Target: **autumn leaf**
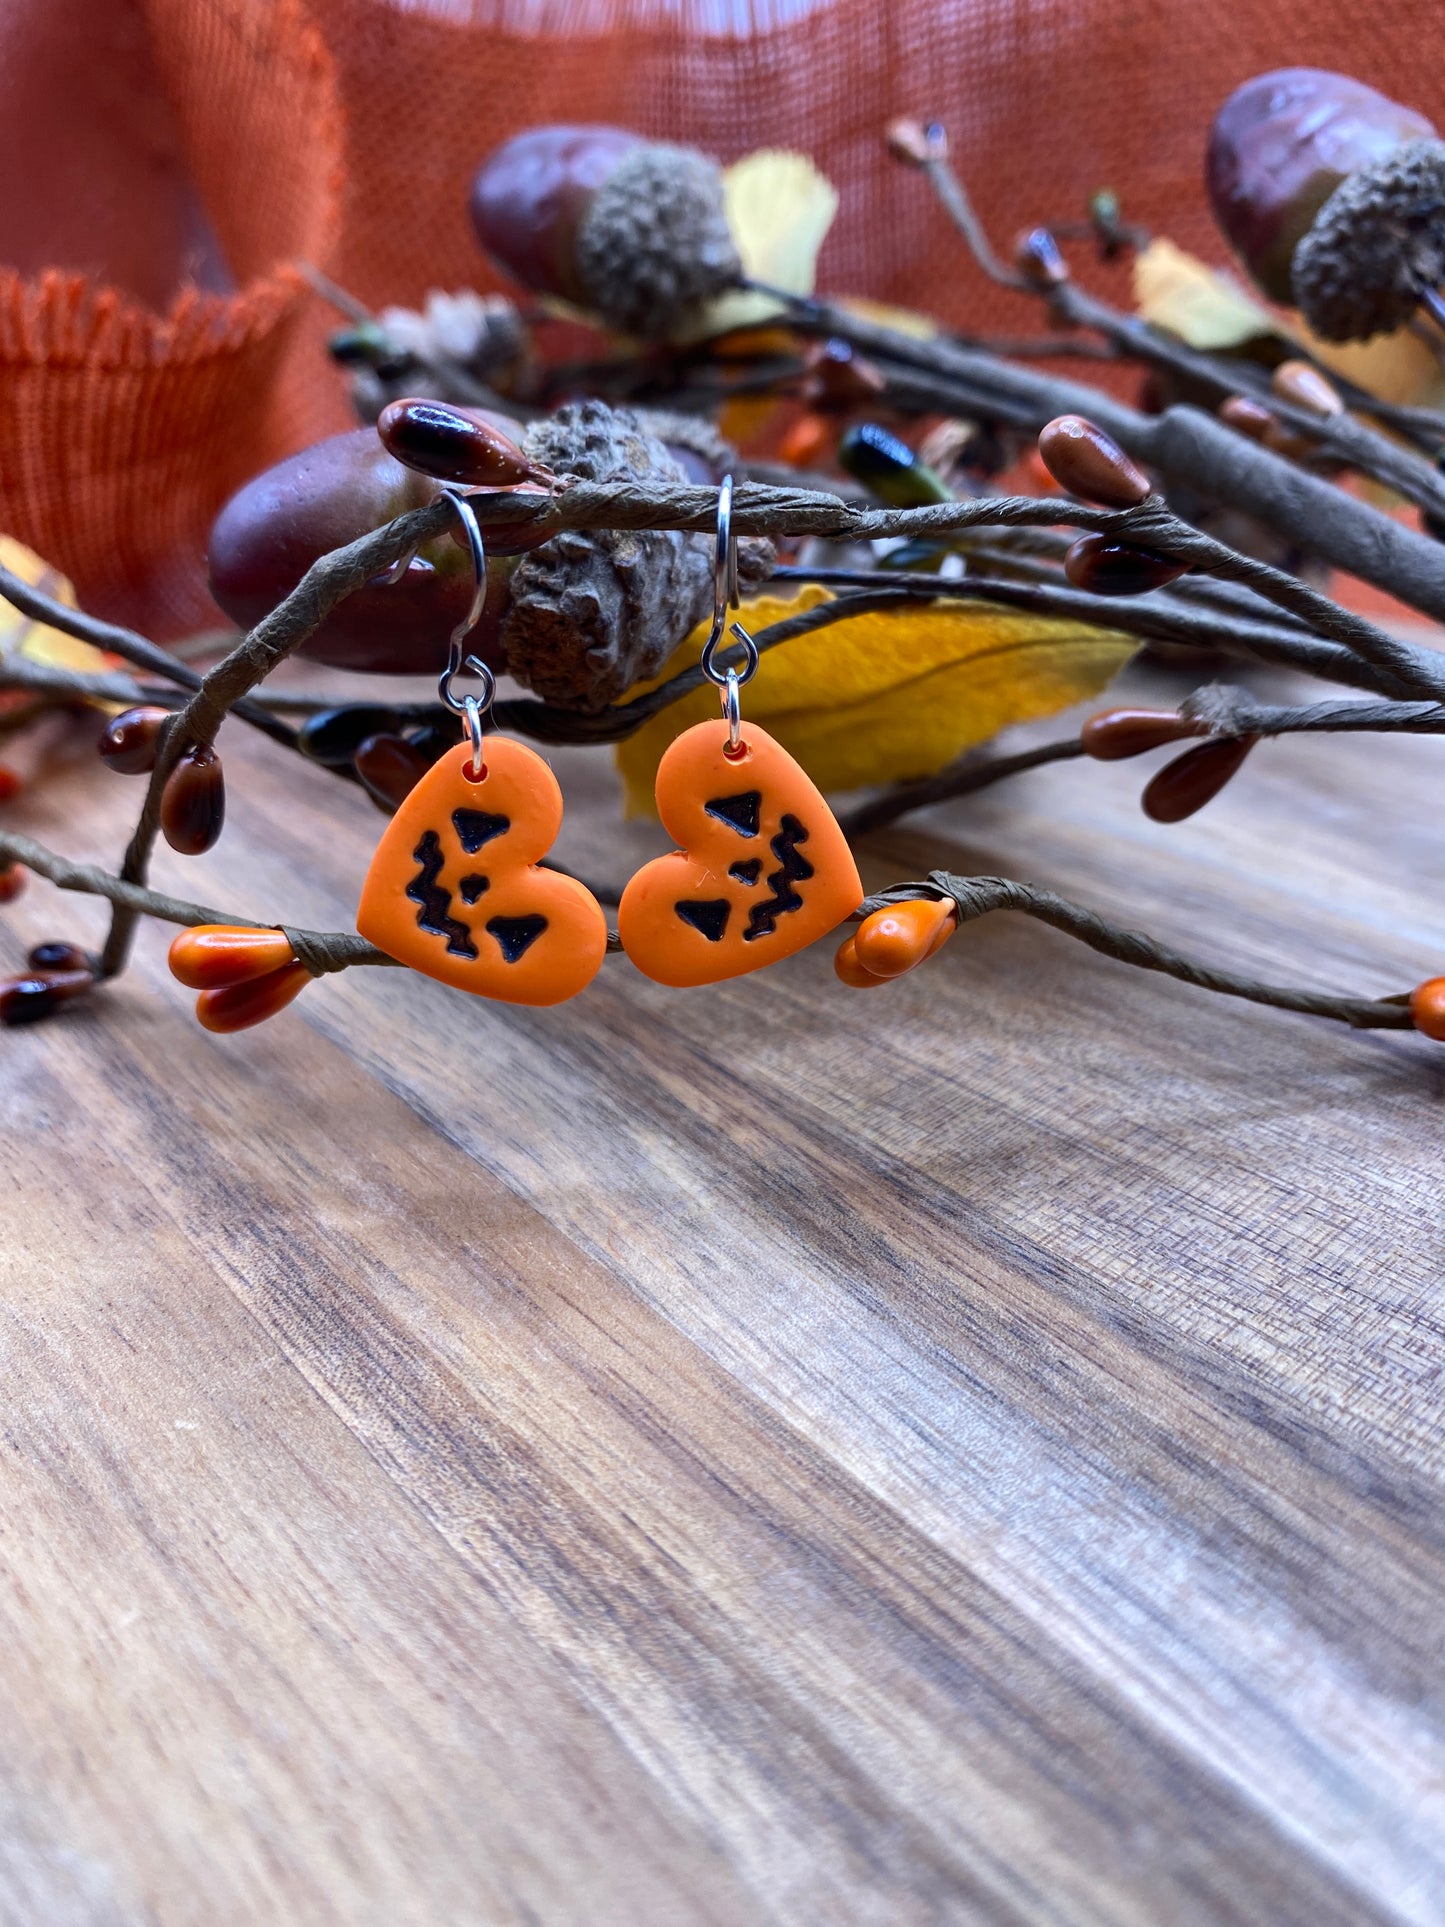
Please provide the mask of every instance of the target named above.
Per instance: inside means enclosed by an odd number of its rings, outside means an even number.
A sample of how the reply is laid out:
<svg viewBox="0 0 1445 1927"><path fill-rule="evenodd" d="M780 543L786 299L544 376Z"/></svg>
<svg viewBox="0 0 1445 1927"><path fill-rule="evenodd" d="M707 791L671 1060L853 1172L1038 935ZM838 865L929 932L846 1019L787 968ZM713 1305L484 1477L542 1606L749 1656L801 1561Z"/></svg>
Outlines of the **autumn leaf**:
<svg viewBox="0 0 1445 1927"><path fill-rule="evenodd" d="M1134 265L1135 308L1143 319L1174 334L1196 349L1214 351L1236 349L1249 341L1281 333L1279 324L1271 312L1250 297L1232 278L1209 267L1167 239L1155 239L1137 255Z"/></svg>
<svg viewBox="0 0 1445 1927"><path fill-rule="evenodd" d="M791 151L768 149L752 152L725 170L723 178L726 217L746 277L795 295L810 295L815 288L817 256L838 209L837 191L807 156ZM767 296L743 290L718 296L678 338L688 342L757 323L782 312L781 304Z"/></svg>
<svg viewBox="0 0 1445 1927"><path fill-rule="evenodd" d="M46 665L87 672L103 671L115 660L91 644L31 619L9 603L0 599L0 655L17 654ZM71 583L37 554L13 538L0 535L0 565L61 604L74 608L78 605Z"/></svg>
<svg viewBox="0 0 1445 1927"><path fill-rule="evenodd" d="M941 601L850 617L766 651L743 699L744 722L759 722L789 750L824 790L843 790L930 775L1008 725L1056 712L1103 689L1138 646L1136 638L1069 619L1042 617L984 603ZM617 748L628 814L651 814L656 766L665 748L681 730L718 714L718 696L710 685L666 707ZM812 584L787 597L763 596L746 603L741 619L753 634L831 599L828 589ZM711 625L703 622L677 650L660 676L633 693L637 695L698 662Z"/></svg>

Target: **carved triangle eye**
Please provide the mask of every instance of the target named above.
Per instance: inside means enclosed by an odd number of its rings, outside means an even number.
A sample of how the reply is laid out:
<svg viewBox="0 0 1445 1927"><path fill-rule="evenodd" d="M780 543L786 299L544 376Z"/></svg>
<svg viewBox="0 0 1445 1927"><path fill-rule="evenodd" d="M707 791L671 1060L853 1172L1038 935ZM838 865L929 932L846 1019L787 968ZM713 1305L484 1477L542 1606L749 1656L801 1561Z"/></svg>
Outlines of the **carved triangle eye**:
<svg viewBox="0 0 1445 1927"><path fill-rule="evenodd" d="M726 899L712 900L680 900L675 905L677 915L686 923L696 929L711 942L719 942L725 933L731 906Z"/></svg>
<svg viewBox="0 0 1445 1927"><path fill-rule="evenodd" d="M487 843L506 832L511 826L510 819L505 815L458 807L452 813L452 821L465 854L474 855Z"/></svg>
<svg viewBox="0 0 1445 1927"><path fill-rule="evenodd" d="M547 927L547 918L536 914L513 917L496 916L488 920L485 928L496 940L507 963L516 964Z"/></svg>
<svg viewBox="0 0 1445 1927"><path fill-rule="evenodd" d="M735 830L744 837L754 837L759 833L760 813L762 798L760 790L751 790L746 792L710 800L704 806L707 813Z"/></svg>

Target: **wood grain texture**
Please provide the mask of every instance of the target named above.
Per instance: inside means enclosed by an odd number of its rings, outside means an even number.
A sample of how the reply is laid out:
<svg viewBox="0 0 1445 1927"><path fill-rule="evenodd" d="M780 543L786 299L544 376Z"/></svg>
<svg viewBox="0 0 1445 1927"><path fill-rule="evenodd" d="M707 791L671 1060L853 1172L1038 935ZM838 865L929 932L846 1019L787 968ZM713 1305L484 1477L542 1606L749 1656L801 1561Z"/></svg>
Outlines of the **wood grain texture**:
<svg viewBox="0 0 1445 1927"><path fill-rule="evenodd" d="M132 976L50 1025L0 1035L6 1200L0 1315L0 1921L22 1923L937 1923L1438 1922L1445 1914L1445 1233L1440 1207L1445 1051L1410 1036L1350 1034L1132 973L1020 918L973 925L924 971L874 994L838 987L828 946L710 992L665 991L612 957L584 999L551 1012L485 1005L404 972L360 971L310 987L288 1015L237 1039L201 1034L150 930ZM1205 955L1285 981L1389 993L1443 965L1435 744L1298 740L1265 747L1200 819L1164 830L1137 812L1145 765L1057 767L871 838L860 853L869 887L934 867L1021 875ZM380 819L354 793L233 732L228 832L210 858L161 861L160 883L261 917L346 928ZM664 845L655 825L620 826L606 758L558 756L570 807L559 855L616 882ZM134 788L84 764L29 798L16 823L79 857L113 859ZM100 910L37 884L0 920L0 961L41 937L97 935Z"/></svg>

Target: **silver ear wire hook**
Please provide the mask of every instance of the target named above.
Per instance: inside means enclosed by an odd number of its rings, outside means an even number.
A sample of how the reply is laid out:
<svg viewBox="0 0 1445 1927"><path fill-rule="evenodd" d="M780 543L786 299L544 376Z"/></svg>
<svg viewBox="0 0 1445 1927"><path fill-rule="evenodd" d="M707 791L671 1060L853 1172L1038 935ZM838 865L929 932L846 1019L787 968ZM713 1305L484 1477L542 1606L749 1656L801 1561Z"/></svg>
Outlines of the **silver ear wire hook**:
<svg viewBox="0 0 1445 1927"><path fill-rule="evenodd" d="M740 742L739 688L751 679L759 663L759 651L753 638L739 622L728 620L729 610L738 606L737 550L731 527L734 478L729 474L723 478L719 491L714 571L714 603L712 629L701 656L702 671L720 690L723 713L729 725L729 752L737 752ZM736 639L745 651L742 667L722 668L716 659L726 634Z"/></svg>
<svg viewBox="0 0 1445 1927"><path fill-rule="evenodd" d="M439 677L438 692L441 701L455 713L463 717L471 746L471 755L465 771L471 781L480 781L486 773L483 752L483 719L495 696L495 677L491 669L474 654L464 654L466 641L479 622L485 605L487 587L485 553L480 529L471 507L462 495L449 488L442 490L454 506L467 541L474 572L474 588L467 614L450 635L448 664ZM452 684L463 671L469 671L481 681L481 692L458 697Z"/></svg>

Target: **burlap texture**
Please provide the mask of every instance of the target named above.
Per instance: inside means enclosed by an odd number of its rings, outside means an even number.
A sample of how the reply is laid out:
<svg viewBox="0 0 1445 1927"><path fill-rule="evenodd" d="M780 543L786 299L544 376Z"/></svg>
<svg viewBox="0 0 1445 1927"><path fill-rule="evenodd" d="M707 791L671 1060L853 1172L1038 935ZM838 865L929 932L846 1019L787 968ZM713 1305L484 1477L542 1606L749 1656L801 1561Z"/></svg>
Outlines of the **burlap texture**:
<svg viewBox="0 0 1445 1927"><path fill-rule="evenodd" d="M756 0L751 33L706 32L703 7L670 12L632 0L311 0L309 23L298 0L84 0L92 24L110 8L141 19L179 146L239 292L182 294L163 320L91 277L0 275L0 523L72 574L87 605L172 633L202 618L200 556L212 512L243 476L346 419L340 387L319 355L328 318L314 301L298 329L303 298L286 264L309 256L373 305L420 300L429 287L496 286L466 221L466 189L478 160L517 129L545 120L606 120L701 145L728 160L764 143L808 150L840 188L841 210L821 263L824 285L920 305L978 331L1025 332L1041 325L1036 308L982 280L914 175L883 157L879 130L904 111L943 119L977 203L1000 244L1038 220L1077 217L1091 188L1115 187L1130 217L1217 261L1225 254L1205 210L1199 170L1208 120L1227 91L1255 71L1292 62L1344 68L1439 119L1445 107L1445 69L1431 57L1439 14L1423 0L1367 11L1354 0L1253 0L1227 7L1157 0L835 0L790 20ZM28 101L36 139L65 132L64 104ZM517 22L541 17L569 23L551 34ZM26 0L53 15L76 0Z"/></svg>

